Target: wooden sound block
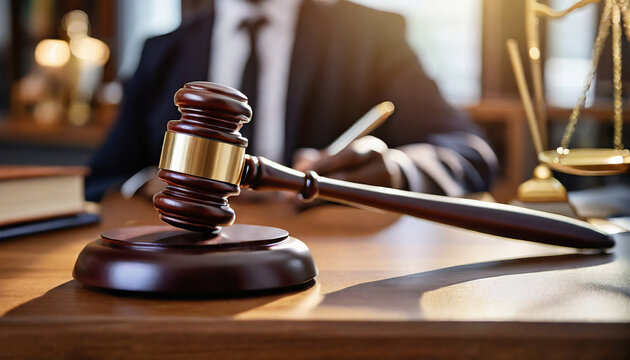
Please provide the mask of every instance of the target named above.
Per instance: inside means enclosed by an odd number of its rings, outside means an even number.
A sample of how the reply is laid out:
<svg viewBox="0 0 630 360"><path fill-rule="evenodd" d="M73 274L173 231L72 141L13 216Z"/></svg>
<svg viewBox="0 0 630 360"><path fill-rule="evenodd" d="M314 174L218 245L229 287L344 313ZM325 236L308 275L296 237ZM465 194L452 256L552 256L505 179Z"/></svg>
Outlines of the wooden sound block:
<svg viewBox="0 0 630 360"><path fill-rule="evenodd" d="M103 289L157 293L226 295L258 290L276 289L295 286L310 282L318 273L309 249L303 242L290 236L287 231L278 228L250 225L234 225L224 228L216 236L165 226L139 226L113 229L103 232L100 239L89 243L79 255L73 273L75 279L86 285Z"/></svg>

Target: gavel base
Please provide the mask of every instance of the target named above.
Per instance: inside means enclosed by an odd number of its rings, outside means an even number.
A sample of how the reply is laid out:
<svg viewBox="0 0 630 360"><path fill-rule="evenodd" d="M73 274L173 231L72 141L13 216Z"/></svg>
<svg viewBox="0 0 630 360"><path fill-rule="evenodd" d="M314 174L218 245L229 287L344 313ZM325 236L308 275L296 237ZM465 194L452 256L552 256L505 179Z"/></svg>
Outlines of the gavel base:
<svg viewBox="0 0 630 360"><path fill-rule="evenodd" d="M217 236L188 231L169 226L138 226L108 230L101 234L101 239L89 243L79 255L73 273L75 279L86 285L103 289L150 293L227 295L253 291L293 287L310 282L318 273L308 247L298 239L291 237L285 230L269 227L249 225L234 225L223 228Z"/></svg>

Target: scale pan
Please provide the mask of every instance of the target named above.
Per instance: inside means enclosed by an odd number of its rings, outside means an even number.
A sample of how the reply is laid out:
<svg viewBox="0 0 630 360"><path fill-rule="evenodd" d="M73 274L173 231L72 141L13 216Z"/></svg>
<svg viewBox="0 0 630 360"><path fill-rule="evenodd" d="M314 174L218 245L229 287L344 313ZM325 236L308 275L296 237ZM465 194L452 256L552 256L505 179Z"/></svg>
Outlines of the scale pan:
<svg viewBox="0 0 630 360"><path fill-rule="evenodd" d="M630 169L630 150L626 149L621 150L609 149L582 148L580 149L565 149L562 154L555 150L550 150L539 153L538 157L539 161L546 164L552 169L561 172L569 174L585 176L595 176L620 174L626 172Z"/></svg>

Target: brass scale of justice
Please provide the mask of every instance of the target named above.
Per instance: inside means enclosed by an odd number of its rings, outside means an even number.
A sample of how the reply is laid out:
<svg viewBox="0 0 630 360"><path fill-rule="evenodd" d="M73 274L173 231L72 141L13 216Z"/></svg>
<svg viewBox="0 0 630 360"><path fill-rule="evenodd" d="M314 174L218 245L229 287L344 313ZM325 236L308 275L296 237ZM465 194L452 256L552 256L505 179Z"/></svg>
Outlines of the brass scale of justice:
<svg viewBox="0 0 630 360"><path fill-rule="evenodd" d="M307 246L283 229L243 224L231 225L235 217L227 201L228 196L238 195L240 189L293 191L306 200L320 198L414 216L445 224L510 238L582 249L604 250L615 246L612 236L580 220L509 205L426 194L359 184L322 177L313 172L304 173L282 166L262 157L244 154L247 142L237 130L251 118L251 110L243 93L221 85L204 82L191 82L175 93L175 101L183 117L168 123L158 176L167 183L167 188L154 196L153 203L162 220L173 226L137 226L107 230L101 234L101 238L88 244L79 255L73 273L75 279L92 288L138 293L224 296L276 289L296 289L312 283L318 271ZM531 102L524 101L541 161L554 169L571 173L604 175L627 171L630 157L621 144L620 14L630 21L627 1L606 0L594 53L592 77L612 18L615 67L615 149L568 149L567 145L584 102L584 95L574 110L565 138L559 151L543 152ZM519 83L523 91L525 83L521 64ZM575 8L597 1L582 1ZM543 113L544 102L539 101L539 113ZM516 44L507 45L512 55ZM526 91L521 93L525 101L529 98Z"/></svg>
<svg viewBox="0 0 630 360"><path fill-rule="evenodd" d="M603 0L603 7L592 53L591 67L585 79L583 88L571 113L560 144L555 150L543 150L546 143L546 106L543 93L540 48L539 20L543 17L557 19L565 16L575 10L590 4L599 4L601 0L583 0L562 11L556 11L534 0L526 0L525 19L528 55L530 61L536 109L530 97L516 41L512 39L508 40L507 47L540 165L534 170L534 178L522 184L518 190L519 200L536 202L557 201L567 201L566 191L560 182L553 177L550 169L569 174L584 176L600 176L626 173L630 168L630 151L623 146L622 139L623 122L621 46L624 29L626 38L630 41L630 0ZM568 148L581 113L585 106L587 93L594 79L605 42L611 32L612 34L613 83L613 119L614 125L613 148Z"/></svg>

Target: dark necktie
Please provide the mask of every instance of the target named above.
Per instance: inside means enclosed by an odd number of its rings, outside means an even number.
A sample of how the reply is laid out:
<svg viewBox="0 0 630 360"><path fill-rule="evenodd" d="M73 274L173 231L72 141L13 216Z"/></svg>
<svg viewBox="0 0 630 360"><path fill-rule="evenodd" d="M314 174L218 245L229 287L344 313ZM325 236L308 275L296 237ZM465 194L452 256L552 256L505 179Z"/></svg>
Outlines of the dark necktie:
<svg viewBox="0 0 630 360"><path fill-rule="evenodd" d="M241 84L241 90L248 98L248 103L252 108L254 114L251 123L247 124L241 129L241 133L249 140L249 148L251 153L254 153L255 149L253 141L254 129L256 125L256 111L258 108L258 84L260 69L260 65L257 48L257 42L259 31L268 21L263 17L244 20L240 27L247 32L250 42L250 50L248 58L244 68Z"/></svg>

